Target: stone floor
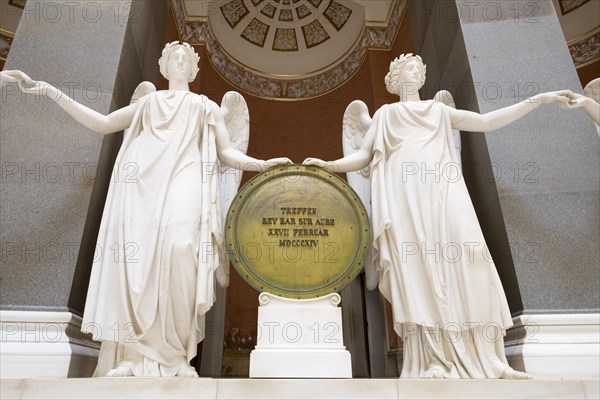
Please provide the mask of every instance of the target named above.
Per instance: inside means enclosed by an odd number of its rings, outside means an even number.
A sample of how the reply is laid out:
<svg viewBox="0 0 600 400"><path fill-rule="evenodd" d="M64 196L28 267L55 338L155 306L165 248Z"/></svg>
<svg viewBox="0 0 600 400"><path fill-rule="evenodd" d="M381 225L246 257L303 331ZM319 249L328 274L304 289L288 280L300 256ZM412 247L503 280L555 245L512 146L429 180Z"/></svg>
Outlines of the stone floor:
<svg viewBox="0 0 600 400"><path fill-rule="evenodd" d="M277 379L221 379L201 378L197 379L167 378L72 378L68 379L7 379L0 381L0 398L7 399L201 399L406 399L600 399L600 380L548 380L538 379L526 381L484 380L407 380L385 379Z"/></svg>

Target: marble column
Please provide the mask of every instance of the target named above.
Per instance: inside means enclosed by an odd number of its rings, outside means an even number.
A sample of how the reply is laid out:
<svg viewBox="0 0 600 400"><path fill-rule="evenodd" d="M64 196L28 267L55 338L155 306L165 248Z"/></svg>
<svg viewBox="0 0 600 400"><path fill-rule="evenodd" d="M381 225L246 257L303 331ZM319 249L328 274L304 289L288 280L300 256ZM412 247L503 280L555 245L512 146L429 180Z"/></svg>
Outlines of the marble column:
<svg viewBox="0 0 600 400"><path fill-rule="evenodd" d="M537 377L597 377L599 370L599 320L600 296L598 272L599 248L599 140L593 124L581 110L562 110L556 105L544 105L521 120L495 132L477 133L462 132L464 174L489 248L498 268L516 325L505 338L507 356L512 365ZM409 10L414 32L415 47L427 65L428 79L423 98L432 98L437 90L448 89L453 95L459 108L485 113L513 104L541 92L564 89L582 93L582 88L568 50L553 4L549 1L426 0L409 2Z"/></svg>
<svg viewBox="0 0 600 400"><path fill-rule="evenodd" d="M112 167L121 139L120 134L103 137L80 126L56 105L44 98L22 95L15 86L7 86L1 93L1 158L0 225L2 276L0 283L0 318L2 335L1 378L89 376L94 369L99 346L79 331L92 261L98 250L112 257L111 249L95 249L95 243L109 180L123 178L112 175ZM113 0L107 1L46 1L28 0L4 69L21 69L34 79L50 82L79 102L104 114L128 104L135 87L143 80L155 81L158 73L157 61L164 43L165 17L168 11L166 1Z"/></svg>

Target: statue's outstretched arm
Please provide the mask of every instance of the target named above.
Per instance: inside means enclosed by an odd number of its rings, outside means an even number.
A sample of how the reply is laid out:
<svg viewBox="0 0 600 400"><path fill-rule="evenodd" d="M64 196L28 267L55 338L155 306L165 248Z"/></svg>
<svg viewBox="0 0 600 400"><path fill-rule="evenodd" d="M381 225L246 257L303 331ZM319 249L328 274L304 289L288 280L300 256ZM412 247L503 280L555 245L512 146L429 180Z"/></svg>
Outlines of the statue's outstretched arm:
<svg viewBox="0 0 600 400"><path fill-rule="evenodd" d="M115 111L108 115L103 115L77 102L55 87L43 81L33 81L27 75L20 71L5 71L7 76L17 80L20 88L24 93L32 94L46 97L55 102L66 112L82 125L91 130L101 134L108 134L118 132L130 126L138 103L134 103L128 106Z"/></svg>
<svg viewBox="0 0 600 400"><path fill-rule="evenodd" d="M367 136L362 147L353 153L347 156L337 160L328 162L315 158L308 158L304 160L303 164L308 165L314 165L323 168L329 172L338 173L354 171L362 169L369 165L373 156L372 152L373 144L372 140L369 147L367 143L369 136ZM375 130L371 129L370 128L369 133L373 133L373 140L374 136Z"/></svg>
<svg viewBox="0 0 600 400"><path fill-rule="evenodd" d="M480 132L484 132L496 130L516 121L540 106L542 104L547 104L555 102L559 102L563 108L567 108L570 103L575 101L575 94L567 90L553 92L543 93L534 96L517 104L484 114L480 114L473 112L462 110L458 110L448 107L451 117L452 128L465 131Z"/></svg>
<svg viewBox="0 0 600 400"><path fill-rule="evenodd" d="M229 167L249 171L263 171L274 166L281 164L292 164L293 162L288 158L283 157L266 160L260 160L249 156L232 146L220 108L215 104L213 104L214 110L213 110L216 126L216 138L217 154L220 161Z"/></svg>
<svg viewBox="0 0 600 400"><path fill-rule="evenodd" d="M343 134L347 139L355 144L351 151L345 152L346 156L337 160L327 162L317 158L308 158L304 160L303 164L308 165L314 165L335 173L356 171L367 167L373 159L373 148L376 135L376 126L372 124L372 120L369 115L367 106L361 101L355 99L347 108L344 114L343 127ZM360 143L359 148L355 145Z"/></svg>

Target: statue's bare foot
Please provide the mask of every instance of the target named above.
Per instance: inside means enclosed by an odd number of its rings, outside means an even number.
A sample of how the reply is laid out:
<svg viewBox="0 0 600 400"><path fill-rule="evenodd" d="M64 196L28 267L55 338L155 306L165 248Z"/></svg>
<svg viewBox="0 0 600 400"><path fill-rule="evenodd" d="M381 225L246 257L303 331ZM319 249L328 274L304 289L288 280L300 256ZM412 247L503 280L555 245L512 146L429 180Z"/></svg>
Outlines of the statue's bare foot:
<svg viewBox="0 0 600 400"><path fill-rule="evenodd" d="M514 370L513 368L509 367L505 369L500 377L501 379L505 379L522 380L532 379L532 376L524 372Z"/></svg>
<svg viewBox="0 0 600 400"><path fill-rule="evenodd" d="M109 377L119 377L134 376L133 372L130 367L125 365L122 365L118 367L109 371L106 376Z"/></svg>
<svg viewBox="0 0 600 400"><path fill-rule="evenodd" d="M176 376L181 377L187 377L189 378L194 377L198 377L198 375L195 369L188 364L181 364L176 374Z"/></svg>
<svg viewBox="0 0 600 400"><path fill-rule="evenodd" d="M443 368L438 365L433 364L425 372L423 376L424 378L429 379L444 379L445 377L445 373Z"/></svg>

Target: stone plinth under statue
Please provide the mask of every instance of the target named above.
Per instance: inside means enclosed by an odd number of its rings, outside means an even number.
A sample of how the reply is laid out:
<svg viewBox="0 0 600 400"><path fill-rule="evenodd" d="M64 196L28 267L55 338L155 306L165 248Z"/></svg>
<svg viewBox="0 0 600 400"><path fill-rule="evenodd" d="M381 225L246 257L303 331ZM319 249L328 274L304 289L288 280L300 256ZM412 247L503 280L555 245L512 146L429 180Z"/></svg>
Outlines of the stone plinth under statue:
<svg viewBox="0 0 600 400"><path fill-rule="evenodd" d="M336 293L313 299L289 299L262 292L259 297L257 344L250 356L250 378L352 378L352 373L350 353L345 348L343 344L341 307L337 307L342 298Z"/></svg>

